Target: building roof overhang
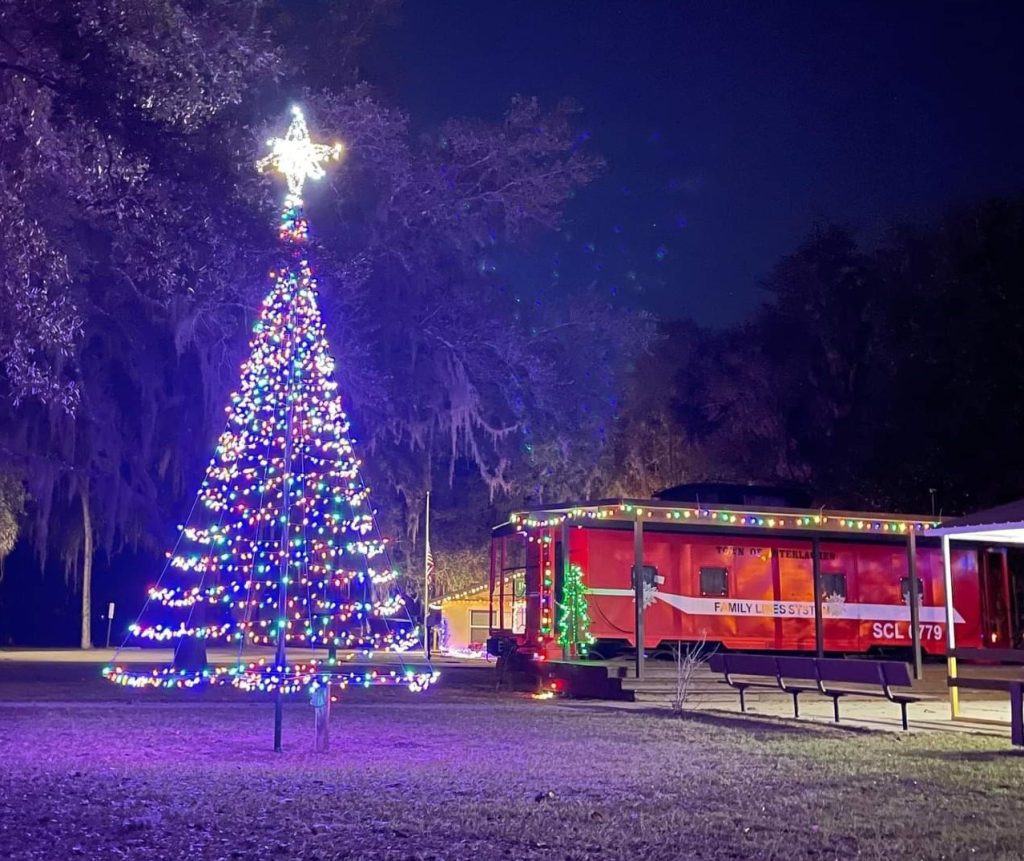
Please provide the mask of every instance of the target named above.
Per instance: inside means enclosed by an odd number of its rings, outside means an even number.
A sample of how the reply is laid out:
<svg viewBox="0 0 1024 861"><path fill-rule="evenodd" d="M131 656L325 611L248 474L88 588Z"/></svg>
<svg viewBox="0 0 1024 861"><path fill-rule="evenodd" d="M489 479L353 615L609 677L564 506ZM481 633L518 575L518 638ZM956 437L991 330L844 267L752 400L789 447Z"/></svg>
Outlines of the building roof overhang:
<svg viewBox="0 0 1024 861"><path fill-rule="evenodd" d="M1024 499L983 510L958 518L945 521L939 526L929 529L926 534L940 537L945 536L953 540L959 540L1008 545L1024 545Z"/></svg>

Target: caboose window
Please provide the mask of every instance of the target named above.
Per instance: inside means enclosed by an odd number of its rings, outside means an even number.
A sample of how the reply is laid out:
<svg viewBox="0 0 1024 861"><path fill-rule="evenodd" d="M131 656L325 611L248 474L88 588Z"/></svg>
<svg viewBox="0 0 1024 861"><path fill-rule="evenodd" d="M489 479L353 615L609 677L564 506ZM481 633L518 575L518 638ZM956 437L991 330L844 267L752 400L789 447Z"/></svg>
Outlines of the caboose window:
<svg viewBox="0 0 1024 861"><path fill-rule="evenodd" d="M846 575L844 573L824 572L820 575L821 579L821 590L823 599L828 600L845 599L847 596Z"/></svg>
<svg viewBox="0 0 1024 861"><path fill-rule="evenodd" d="M728 570L723 567L701 567L699 571L700 591L702 596L722 597L728 595Z"/></svg>
<svg viewBox="0 0 1024 861"><path fill-rule="evenodd" d="M910 577L901 577L900 584L901 595L903 603L909 603L910 597ZM923 602L924 590L924 583L922 579L918 577L918 596L919 602Z"/></svg>

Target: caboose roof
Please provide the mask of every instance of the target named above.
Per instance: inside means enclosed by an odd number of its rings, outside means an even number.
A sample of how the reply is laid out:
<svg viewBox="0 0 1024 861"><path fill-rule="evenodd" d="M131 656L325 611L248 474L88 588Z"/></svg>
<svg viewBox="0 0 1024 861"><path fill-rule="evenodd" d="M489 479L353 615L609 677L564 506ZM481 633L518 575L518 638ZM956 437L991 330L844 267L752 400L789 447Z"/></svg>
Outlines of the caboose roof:
<svg viewBox="0 0 1024 861"><path fill-rule="evenodd" d="M653 499L633 499L619 498L544 506L513 512L508 522L497 529L513 528L522 531L568 524L578 526L624 523L632 523L639 519L654 529L699 528L762 532L772 530L794 533L841 535L875 535L893 538L906 537L910 532L921 534L943 524L940 519L927 516L825 509L704 505Z"/></svg>

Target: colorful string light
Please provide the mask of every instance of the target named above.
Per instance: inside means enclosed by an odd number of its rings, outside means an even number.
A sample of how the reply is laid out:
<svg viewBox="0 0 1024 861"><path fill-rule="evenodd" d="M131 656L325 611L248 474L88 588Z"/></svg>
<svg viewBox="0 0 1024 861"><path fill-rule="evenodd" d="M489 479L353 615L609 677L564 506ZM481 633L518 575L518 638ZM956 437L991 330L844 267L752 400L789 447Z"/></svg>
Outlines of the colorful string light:
<svg viewBox="0 0 1024 861"><path fill-rule="evenodd" d="M819 529L825 531L875 532L904 535L911 531L918 533L941 524L937 521L924 521L913 518L878 518L867 514L859 515L821 510L807 511L794 510L773 512L764 512L696 507L668 507L654 502L643 505L623 502L615 504L596 504L592 506L583 506L548 514L541 512L515 512L510 517L510 522L522 531L555 527L567 522L591 520L661 520L677 522L691 521L723 526L735 526L759 529Z"/></svg>

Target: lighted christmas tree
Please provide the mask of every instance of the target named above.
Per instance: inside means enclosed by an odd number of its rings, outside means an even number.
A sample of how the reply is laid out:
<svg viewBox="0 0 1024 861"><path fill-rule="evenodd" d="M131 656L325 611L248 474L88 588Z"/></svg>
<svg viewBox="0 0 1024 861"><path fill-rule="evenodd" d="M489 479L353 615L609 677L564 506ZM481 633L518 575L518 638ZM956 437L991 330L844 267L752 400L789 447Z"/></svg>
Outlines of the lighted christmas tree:
<svg viewBox="0 0 1024 861"><path fill-rule="evenodd" d="M227 683L246 690L288 692L336 687L398 684L421 691L438 677L429 667L410 668L400 660L371 665L377 652L403 652L420 641L420 635L394 585L396 576L377 526L350 437L317 298L317 286L307 259L307 223L302 210L303 182L324 176L323 163L340 157L343 148L312 143L302 113L297 108L286 136L269 142L273 150L258 167L280 171L289 183L279 230L285 259L270 275L272 284L253 329L249 357L242 367L240 385L227 406L227 420L189 518L127 642L174 645L174 663L147 671L114 664L103 671L110 680L129 686L190 687L205 683ZM207 661L206 644L230 646L230 660Z"/></svg>
<svg viewBox="0 0 1024 861"><path fill-rule="evenodd" d="M582 568L576 563L570 565L564 584L559 619L558 641L570 658L585 657L594 640L590 632L590 619Z"/></svg>

